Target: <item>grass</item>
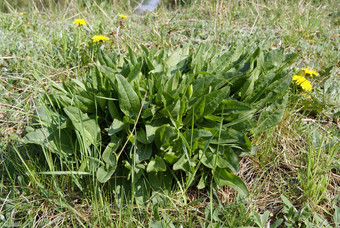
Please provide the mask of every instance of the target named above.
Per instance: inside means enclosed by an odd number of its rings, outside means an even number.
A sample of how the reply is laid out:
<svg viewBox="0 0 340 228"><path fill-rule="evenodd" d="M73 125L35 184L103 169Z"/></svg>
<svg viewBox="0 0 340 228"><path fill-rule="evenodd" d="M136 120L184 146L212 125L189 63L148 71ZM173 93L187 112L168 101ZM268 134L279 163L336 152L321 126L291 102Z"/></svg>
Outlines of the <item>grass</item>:
<svg viewBox="0 0 340 228"><path fill-rule="evenodd" d="M156 12L141 16L133 14L133 1L117 1L112 2L70 1L66 5L45 1L43 6L40 1L17 8L17 1L10 7L6 1L0 5L3 11L0 15L0 161L0 224L7 226L84 226L141 227L165 223L169 226L206 227L219 224L226 227L256 226L255 215L270 212L269 220L272 224L280 218L284 219L284 226L296 227L298 223L317 226L336 226L336 212L339 207L340 164L339 159L339 117L335 115L339 101L339 91L331 94L325 83L334 84L339 80L339 14L337 1L273 1L269 4L265 1L241 1L237 2L215 1L193 1L189 4L170 10L163 3ZM321 74L312 80L314 87L312 100L301 96L299 91L292 87L288 108L282 121L279 125L251 139L258 149L255 155L242 158L239 175L245 182L251 194L247 199L240 199L234 190L227 187L209 192L189 189L184 200L179 189L175 189L167 198L167 205L158 205L151 202L143 208L130 204L118 207L115 203L116 197L104 187L97 184L90 178L84 178L90 185L82 194L73 183L62 175L39 175L33 171L53 170L53 162L47 167L44 157L34 155L38 148L30 147L22 151L18 149L19 138L23 136L45 91L50 91L50 81L65 82L82 75L94 63L91 58L84 62L77 61L79 54L73 45L79 35L71 22L78 17L85 18L89 23L87 30L80 35L89 40L92 34L106 34L111 40L105 48L127 54L126 44L138 51L135 44L142 44L149 48L174 48L188 43L194 48L201 43L213 43L219 46L237 43L253 48L260 45L273 49L284 48L286 52L295 52L299 54L299 59L294 68L310 67ZM295 209L288 210L282 196L287 197ZM122 13L130 16L123 21L117 16ZM303 208L310 208L311 214L302 213ZM82 51L87 40L79 43ZM92 56L88 50L84 50L88 56Z"/></svg>

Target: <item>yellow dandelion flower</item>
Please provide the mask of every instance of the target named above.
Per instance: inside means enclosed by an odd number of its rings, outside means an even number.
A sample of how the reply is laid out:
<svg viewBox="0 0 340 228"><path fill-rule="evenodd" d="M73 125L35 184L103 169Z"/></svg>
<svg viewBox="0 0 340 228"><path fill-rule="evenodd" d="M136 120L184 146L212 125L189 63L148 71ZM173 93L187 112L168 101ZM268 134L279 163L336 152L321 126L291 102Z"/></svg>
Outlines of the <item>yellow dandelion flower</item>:
<svg viewBox="0 0 340 228"><path fill-rule="evenodd" d="M305 68L301 70L305 71L303 72L306 74L311 75L309 76L313 77L313 75L318 76L319 74L315 71L311 69L307 68Z"/></svg>
<svg viewBox="0 0 340 228"><path fill-rule="evenodd" d="M109 38L102 35L97 35L93 37L92 38L93 42L97 42L108 41L109 39Z"/></svg>
<svg viewBox="0 0 340 228"><path fill-rule="evenodd" d="M75 19L73 23L74 24L79 27L87 24L87 22L83 19Z"/></svg>
<svg viewBox="0 0 340 228"><path fill-rule="evenodd" d="M123 19L126 19L127 17L127 16L123 14L119 14L119 17Z"/></svg>
<svg viewBox="0 0 340 228"><path fill-rule="evenodd" d="M293 76L292 80L304 90L308 92L311 92L313 88L310 82L310 81L303 77L298 75L293 75Z"/></svg>
<svg viewBox="0 0 340 228"><path fill-rule="evenodd" d="M311 92L313 88L311 84L307 79L306 81L305 81L302 83L300 85L302 89L308 92Z"/></svg>

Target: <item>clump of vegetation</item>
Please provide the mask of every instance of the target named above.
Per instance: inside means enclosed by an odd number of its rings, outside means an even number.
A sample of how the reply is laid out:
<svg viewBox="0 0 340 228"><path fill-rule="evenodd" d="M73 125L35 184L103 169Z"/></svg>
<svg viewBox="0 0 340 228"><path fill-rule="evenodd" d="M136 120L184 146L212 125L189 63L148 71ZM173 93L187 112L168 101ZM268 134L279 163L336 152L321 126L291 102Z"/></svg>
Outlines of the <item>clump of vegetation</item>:
<svg viewBox="0 0 340 228"><path fill-rule="evenodd" d="M213 1L186 1L173 7L163 0L155 12L136 15L135 5L126 0L108 1L104 0L86 1L15 0L0 2L0 226L13 226L174 227L246 227L335 227L340 224L339 195L339 103L340 99L337 2L333 0L321 2L286 1L241 1L237 2ZM297 57L287 53L297 53Z"/></svg>
<svg viewBox="0 0 340 228"><path fill-rule="evenodd" d="M284 56L283 50L264 52L259 48L252 52L248 52L239 46L235 48L231 47L217 51L216 46L202 45L194 51L188 46L171 51L165 50L148 50L142 46L143 52L139 57L130 49L127 57L113 53L109 56L99 49L97 66L90 68L86 75L62 84L53 83L53 88L37 111L35 118L41 126L25 135L25 142L42 145L47 161L58 158L53 170L39 171L45 173L64 172L74 174L75 184L83 190L81 175L96 175L98 181L102 183L109 181L114 185L116 197L122 199L118 194L132 195L137 203L143 203L150 199L150 189L170 192L176 179L184 179L184 192L194 184L200 189L210 185L211 181L218 186L229 185L245 196L249 194L247 188L240 178L234 175L239 169L238 157L248 155L255 152L249 139L250 132L259 133L279 123L283 116L287 101L292 72L288 69L297 55Z"/></svg>

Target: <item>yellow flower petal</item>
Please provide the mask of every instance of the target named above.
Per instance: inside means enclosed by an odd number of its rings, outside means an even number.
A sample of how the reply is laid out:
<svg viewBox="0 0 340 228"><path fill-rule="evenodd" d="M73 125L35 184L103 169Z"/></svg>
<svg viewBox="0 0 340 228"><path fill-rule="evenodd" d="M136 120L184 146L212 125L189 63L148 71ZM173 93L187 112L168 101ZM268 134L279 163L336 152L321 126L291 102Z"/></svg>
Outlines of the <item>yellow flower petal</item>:
<svg viewBox="0 0 340 228"><path fill-rule="evenodd" d="M123 14L119 14L119 17L123 18L121 19L126 19L127 17L127 16Z"/></svg>
<svg viewBox="0 0 340 228"><path fill-rule="evenodd" d="M97 42L108 41L109 39L109 38L102 35L97 35L93 37L92 38L93 42Z"/></svg>
<svg viewBox="0 0 340 228"><path fill-rule="evenodd" d="M308 92L311 92L313 88L310 82L310 81L303 77L298 75L293 75L293 76L292 80L304 90Z"/></svg>
<svg viewBox="0 0 340 228"><path fill-rule="evenodd" d="M304 74L308 74L312 77L314 76L312 75L318 76L319 74L315 71L311 69L307 68L303 68L305 69L301 69L306 73Z"/></svg>
<svg viewBox="0 0 340 228"><path fill-rule="evenodd" d="M75 19L73 23L74 24L79 27L87 24L87 22L83 19Z"/></svg>
<svg viewBox="0 0 340 228"><path fill-rule="evenodd" d="M312 86L308 80L307 80L302 83L300 85L302 89L308 92L311 92L313 87Z"/></svg>

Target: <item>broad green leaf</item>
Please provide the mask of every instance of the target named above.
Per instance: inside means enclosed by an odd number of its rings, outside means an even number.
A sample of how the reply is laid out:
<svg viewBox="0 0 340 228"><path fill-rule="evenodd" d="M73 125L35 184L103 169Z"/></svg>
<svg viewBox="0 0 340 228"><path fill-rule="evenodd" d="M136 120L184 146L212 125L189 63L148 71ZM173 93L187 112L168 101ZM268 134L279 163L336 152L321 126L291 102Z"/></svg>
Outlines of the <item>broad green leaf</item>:
<svg viewBox="0 0 340 228"><path fill-rule="evenodd" d="M74 87L79 91L86 91L86 87L84 83L81 81L77 79L74 79L74 77L71 81L72 84L73 82L76 86Z"/></svg>
<svg viewBox="0 0 340 228"><path fill-rule="evenodd" d="M144 60L145 64L142 68L143 73L145 74L149 74L149 72L155 69L155 68L149 58L145 57Z"/></svg>
<svg viewBox="0 0 340 228"><path fill-rule="evenodd" d="M209 138L213 136L213 135L209 130L201 129L195 129L193 130L188 130L183 133L183 135L186 139L188 142L193 141L193 142L197 141L202 138Z"/></svg>
<svg viewBox="0 0 340 228"><path fill-rule="evenodd" d="M182 119L187 110L188 106L188 101L187 97L183 96L180 101L180 106L179 113L177 117L177 122L178 120L181 124L182 120Z"/></svg>
<svg viewBox="0 0 340 228"><path fill-rule="evenodd" d="M324 108L324 112L325 112L331 116L340 116L340 83L339 76L334 75L325 81L323 91L323 99L322 103L326 103L326 105L322 104L319 106L325 106ZM318 103L322 101L316 102L314 101L319 99L314 98L312 103ZM329 71L331 70L330 68ZM309 105L310 107L310 102Z"/></svg>
<svg viewBox="0 0 340 228"><path fill-rule="evenodd" d="M101 65L106 65L106 63L103 57L103 53L102 50L99 50L98 53L98 60Z"/></svg>
<svg viewBox="0 0 340 228"><path fill-rule="evenodd" d="M150 105L145 109L143 109L143 111L141 115L141 118L146 119L150 117L153 117L156 113L157 109L156 111L156 105Z"/></svg>
<svg viewBox="0 0 340 228"><path fill-rule="evenodd" d="M73 138L72 131L68 128L67 128L59 130L60 129L54 129L54 130L49 136L45 145L50 148L51 151L60 155L69 156L74 154L76 142L72 142L72 136Z"/></svg>
<svg viewBox="0 0 340 228"><path fill-rule="evenodd" d="M211 71L218 74L221 73L229 68L226 69L227 65L228 65L231 63L230 61L232 57L233 57L235 53L232 50L228 49L228 50L223 53L224 54L218 55L214 57L213 58L211 63L214 64L210 67L212 68Z"/></svg>
<svg viewBox="0 0 340 228"><path fill-rule="evenodd" d="M270 73L259 78L255 83L255 87L254 91L247 96L244 100L245 102L250 103L254 102L260 98L262 94L264 94L265 89L269 86L273 79L275 75L274 73Z"/></svg>
<svg viewBox="0 0 340 228"><path fill-rule="evenodd" d="M95 96L97 102L101 108L105 113L107 105L108 102L106 98L105 100L105 95L101 92L99 92L96 97Z"/></svg>
<svg viewBox="0 0 340 228"><path fill-rule="evenodd" d="M249 71L252 71L249 73L249 77L247 77L247 79L243 84L242 88L240 90L239 95L241 95L241 98L242 100L247 96L253 92L254 88L255 81L257 80L261 72L261 66L263 63L263 55L260 49L261 48L257 48L255 52L253 54L250 59L250 67Z"/></svg>
<svg viewBox="0 0 340 228"><path fill-rule="evenodd" d="M295 208L291 202L290 202L288 198L283 195L281 195L281 198L285 205L289 208L294 208L295 210Z"/></svg>
<svg viewBox="0 0 340 228"><path fill-rule="evenodd" d="M173 170L182 170L187 172L191 172L191 168L189 161L188 162L187 158L185 154L173 165ZM194 165L193 162L191 165Z"/></svg>
<svg viewBox="0 0 340 228"><path fill-rule="evenodd" d="M238 172L239 170L239 162L238 157L234 152L230 146L226 146L228 147L220 147L221 152L217 160L217 166L221 168L228 168L232 171L234 172Z"/></svg>
<svg viewBox="0 0 340 228"><path fill-rule="evenodd" d="M235 111L239 112L250 111L252 109L251 106L245 103L235 100L223 100L221 104L221 109L223 109L225 113L231 112L235 112Z"/></svg>
<svg viewBox="0 0 340 228"><path fill-rule="evenodd" d="M43 144L45 143L47 138L50 134L50 132L48 132L47 128L40 128L30 132L29 132L24 136L23 141L25 143L29 143L41 145L45 145Z"/></svg>
<svg viewBox="0 0 340 228"><path fill-rule="evenodd" d="M108 181L111 177L115 171L116 167L108 166L110 165L104 165L106 166L102 166L98 168L96 176L98 181L101 183L104 183Z"/></svg>
<svg viewBox="0 0 340 228"><path fill-rule="evenodd" d="M177 72L177 74L180 74L180 72L184 72L188 70L190 66L189 65L191 61L191 56L183 56L185 57L174 66L175 67L170 68L170 71L173 72Z"/></svg>
<svg viewBox="0 0 340 228"><path fill-rule="evenodd" d="M168 222L162 221L151 221L149 225L149 228L174 228L176 227L170 219Z"/></svg>
<svg viewBox="0 0 340 228"><path fill-rule="evenodd" d="M204 119L213 121L214 122L218 122L218 123L224 120L224 119L228 121L229 121L231 120L226 118L227 115L224 115L224 117L222 120L221 116L207 115L203 117L205 118ZM229 116L232 114L230 113L228 116Z"/></svg>
<svg viewBox="0 0 340 228"><path fill-rule="evenodd" d="M207 86L206 85L205 78L199 78L195 80L192 84L193 89L192 96L193 97L200 97L204 95L204 90Z"/></svg>
<svg viewBox="0 0 340 228"><path fill-rule="evenodd" d="M165 64L170 68L173 67L179 63L182 60L188 56L188 52L184 49L180 48L178 48L165 60Z"/></svg>
<svg viewBox="0 0 340 228"><path fill-rule="evenodd" d="M145 124L146 131L146 135L148 143L152 143L154 139L155 135L155 134L157 130L160 126L161 125L158 125L154 122L155 123Z"/></svg>
<svg viewBox="0 0 340 228"><path fill-rule="evenodd" d="M148 144L146 133L144 129L142 128L140 128L136 133L136 139L140 142L144 144Z"/></svg>
<svg viewBox="0 0 340 228"><path fill-rule="evenodd" d="M108 78L110 79L113 84L115 81L115 77L116 71L112 70L114 69L108 67L104 65L105 66L100 66L99 68L102 73Z"/></svg>
<svg viewBox="0 0 340 228"><path fill-rule="evenodd" d="M255 80L258 78L255 78L253 73L250 74L250 75L244 83L238 94L239 94L240 97L241 95L241 100L242 100L248 95L253 92L254 88L254 86Z"/></svg>
<svg viewBox="0 0 340 228"><path fill-rule="evenodd" d="M252 145L249 139L245 134L244 137L244 142L239 142L243 144L239 147L231 146L233 150L237 155L237 156L242 157L246 156L253 155L255 154L257 150L257 146L256 145ZM250 129L249 127L248 129Z"/></svg>
<svg viewBox="0 0 340 228"><path fill-rule="evenodd" d="M133 69L132 69L127 77L127 81L130 82L136 78L140 72L142 68L143 62L139 62L139 63L135 65Z"/></svg>
<svg viewBox="0 0 340 228"><path fill-rule="evenodd" d="M73 99L71 106L74 106L78 108L83 112L88 113L95 113L95 104L94 97L89 98L81 95L73 95L72 99Z"/></svg>
<svg viewBox="0 0 340 228"><path fill-rule="evenodd" d="M228 61L227 61L223 70L223 72L227 72L228 71L232 68L234 67L234 66L244 53L244 49L243 45L238 45L235 50L229 50L231 49L227 50L232 53L231 54L230 58L228 58Z"/></svg>
<svg viewBox="0 0 340 228"><path fill-rule="evenodd" d="M108 130L108 135L110 136L115 134L119 132L124 129L124 128L126 125L127 124L122 121L118 119L114 119Z"/></svg>
<svg viewBox="0 0 340 228"><path fill-rule="evenodd" d="M92 81L91 85L94 90L98 90L98 87L102 87L100 86L101 84L101 74L98 70L98 67L93 67L95 68L90 68L87 74L87 78Z"/></svg>
<svg viewBox="0 0 340 228"><path fill-rule="evenodd" d="M116 75L117 86L119 99L119 104L120 108L124 114L130 117L138 115L138 114L140 107L140 101L138 96L129 83L124 77L120 75Z"/></svg>
<svg viewBox="0 0 340 228"><path fill-rule="evenodd" d="M135 185L134 191L135 189L135 196L134 194L135 200L137 205L141 206L145 205L145 204L150 197L150 186L144 178L139 178L137 182L133 185Z"/></svg>
<svg viewBox="0 0 340 228"><path fill-rule="evenodd" d="M180 114L181 106L181 100L177 100L177 102L167 106L161 110L160 111L159 113L166 117L170 116L169 115L173 118L178 118L176 117Z"/></svg>
<svg viewBox="0 0 340 228"><path fill-rule="evenodd" d="M170 193L170 191L172 187L172 183L173 181L171 173L168 171L164 171L166 172L151 172L147 174L149 182L152 187L153 190L156 191L163 193Z"/></svg>
<svg viewBox="0 0 340 228"><path fill-rule="evenodd" d="M224 88L210 93L205 96L206 101L205 104L203 116L208 115L214 112L216 108L220 105L223 100L225 99L229 92L229 87L224 87Z"/></svg>
<svg viewBox="0 0 340 228"><path fill-rule="evenodd" d="M152 144L147 144L147 145L139 143L137 145L136 162L139 163L146 160L149 160L152 155Z"/></svg>
<svg viewBox="0 0 340 228"><path fill-rule="evenodd" d="M36 111L35 116L34 118L38 121L44 124L45 126L50 127L55 126L53 125L62 126L66 121L66 117L58 114L58 113L55 112L46 107L38 107Z"/></svg>
<svg viewBox="0 0 340 228"><path fill-rule="evenodd" d="M262 67L262 68L264 71L268 71L272 69L277 68L283 63L284 57L283 49L278 49L280 50L276 50L266 53L266 54L264 58L264 63Z"/></svg>
<svg viewBox="0 0 340 228"><path fill-rule="evenodd" d="M117 165L117 157L116 153L115 153L117 149L120 144L119 141L120 141L119 138L114 137L114 138L112 137L111 141L107 146L104 151L102 155L102 157L105 163L113 167L116 167Z"/></svg>
<svg viewBox="0 0 340 228"><path fill-rule="evenodd" d="M204 151L200 151L200 160L202 163L202 164L211 169L213 169L217 163L216 161L217 157L215 153L209 149Z"/></svg>
<svg viewBox="0 0 340 228"><path fill-rule="evenodd" d="M169 226L165 223L160 221L151 221L149 225L149 228L166 228Z"/></svg>
<svg viewBox="0 0 340 228"><path fill-rule="evenodd" d="M92 144L96 144L98 139L99 139L100 128L98 124L95 119L90 118L87 114L82 113L78 108L70 106L64 108L64 110L67 115L70 119L75 129L81 134L84 139Z"/></svg>
<svg viewBox="0 0 340 228"><path fill-rule="evenodd" d="M116 63L117 65L117 53L116 52L112 52L112 53L108 55L108 56L115 66Z"/></svg>
<svg viewBox="0 0 340 228"><path fill-rule="evenodd" d="M244 196L247 196L249 193L247 188L242 179L235 175L227 171L227 169L216 168L216 169L213 174L214 179L216 184L221 187L226 185L233 188L238 191L238 192Z"/></svg>
<svg viewBox="0 0 340 228"><path fill-rule="evenodd" d="M206 186L208 182L208 175L204 173L202 173L200 180L197 186L198 189L204 189Z"/></svg>
<svg viewBox="0 0 340 228"><path fill-rule="evenodd" d="M163 159L156 155L155 154L155 158L152 158L147 167L147 172L162 172L166 171L166 165Z"/></svg>
<svg viewBox="0 0 340 228"><path fill-rule="evenodd" d="M164 161L165 160L170 164L174 164L178 159L178 158L174 152L167 152L164 157Z"/></svg>
<svg viewBox="0 0 340 228"><path fill-rule="evenodd" d="M153 204L152 209L152 214L154 218L156 221L160 221L160 218L158 208L158 204L156 203L157 204Z"/></svg>
<svg viewBox="0 0 340 228"><path fill-rule="evenodd" d="M193 69L194 67L193 72L194 74L203 70L202 69L204 63L203 56L202 58L205 47L202 43L193 54L192 63Z"/></svg>
<svg viewBox="0 0 340 228"><path fill-rule="evenodd" d="M281 99L276 101L264 110L261 114L259 118L255 132L258 133L262 132L278 124L281 120L283 116L285 111L288 98L288 93Z"/></svg>
<svg viewBox="0 0 340 228"><path fill-rule="evenodd" d="M187 116L184 121L185 124L190 124L191 126L192 120L193 117L195 121L196 120L203 116L206 104L206 97L202 96L204 97L199 98L191 109L189 109L189 113L188 111Z"/></svg>
<svg viewBox="0 0 340 228"><path fill-rule="evenodd" d="M108 106L109 112L112 118L113 119L117 119L115 118L121 119L121 115L118 110L113 100L109 100L108 102Z"/></svg>
<svg viewBox="0 0 340 228"><path fill-rule="evenodd" d="M46 127L44 128L40 128L26 134L23 140L24 143L37 144L43 146L50 149L51 151L60 155L69 156L67 155L72 155L74 152L74 145L72 141L72 137L71 133L69 129L65 129L51 128Z"/></svg>
<svg viewBox="0 0 340 228"><path fill-rule="evenodd" d="M130 58L131 63L134 65L136 65L138 61L137 60L135 53L133 51L130 46L127 45Z"/></svg>
<svg viewBox="0 0 340 228"><path fill-rule="evenodd" d="M174 141L179 137L174 128L168 125L163 125L163 126L157 129L155 133L155 142L158 148L165 150L166 150L171 147Z"/></svg>
<svg viewBox="0 0 340 228"><path fill-rule="evenodd" d="M114 178L115 182L113 186L114 199L117 205L121 208L129 203L131 203L131 180L127 180L127 178L119 178L123 176L126 177L128 176L130 171L123 167L118 169L117 170L112 178Z"/></svg>
<svg viewBox="0 0 340 228"><path fill-rule="evenodd" d="M280 99L286 95L287 94L287 90L291 83L291 76L287 75L287 72L281 72L281 73L275 76L275 77L279 75L281 78L273 82L268 86L265 88L263 94L267 95L262 99L266 101L261 103L261 99L258 103L253 104L259 109L264 107L263 106L269 104L267 103L272 103Z"/></svg>
<svg viewBox="0 0 340 228"><path fill-rule="evenodd" d="M125 63L121 68L120 74L124 77L127 78L130 73L132 66L130 67L131 64L127 63Z"/></svg>
<svg viewBox="0 0 340 228"><path fill-rule="evenodd" d="M165 84L164 86L167 93L172 95L177 93L178 92L179 84L180 79L181 75L179 71L176 72L176 73L169 78L168 79Z"/></svg>
<svg viewBox="0 0 340 228"><path fill-rule="evenodd" d="M100 49L98 54L98 58L101 64L104 65L105 65L113 69L115 69L115 66L113 62L107 54L105 53Z"/></svg>
<svg viewBox="0 0 340 228"><path fill-rule="evenodd" d="M269 227L272 228L276 228L280 226L284 220L281 218L282 219L278 219Z"/></svg>

